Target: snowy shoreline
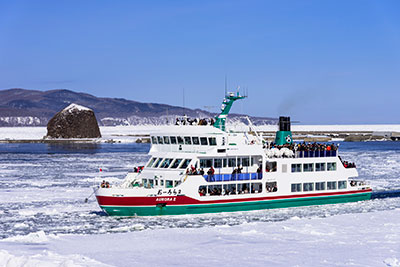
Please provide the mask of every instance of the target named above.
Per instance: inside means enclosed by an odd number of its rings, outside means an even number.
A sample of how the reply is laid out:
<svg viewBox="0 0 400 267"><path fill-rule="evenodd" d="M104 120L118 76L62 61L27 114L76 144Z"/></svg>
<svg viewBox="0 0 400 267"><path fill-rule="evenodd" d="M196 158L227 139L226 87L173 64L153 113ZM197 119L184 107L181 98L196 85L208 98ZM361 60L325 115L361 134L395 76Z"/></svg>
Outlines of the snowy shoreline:
<svg viewBox="0 0 400 267"><path fill-rule="evenodd" d="M193 127L191 126L185 126L163 125L158 126L150 125L142 125L138 126L105 126L99 127L103 138L85 139L48 139L43 137L47 134L47 127L0 127L0 143L115 143L135 143L139 139L143 139L148 138L149 135L156 132L162 132L170 130L176 127ZM400 132L400 124L394 124L390 125L292 125L292 132L307 132L311 133L315 132L326 133L330 133L339 132L351 134L356 132L360 133L371 132ZM263 126L256 126L255 129L261 132L273 132L277 130L277 125L265 125ZM240 126L238 130L247 130L248 126Z"/></svg>

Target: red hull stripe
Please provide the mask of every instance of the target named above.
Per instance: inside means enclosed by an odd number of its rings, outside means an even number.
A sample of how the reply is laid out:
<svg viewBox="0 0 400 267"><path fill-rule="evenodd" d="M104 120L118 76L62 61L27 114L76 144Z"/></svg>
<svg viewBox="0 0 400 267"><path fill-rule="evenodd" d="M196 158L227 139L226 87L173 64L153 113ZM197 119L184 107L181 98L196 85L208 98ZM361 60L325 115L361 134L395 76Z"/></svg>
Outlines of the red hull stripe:
<svg viewBox="0 0 400 267"><path fill-rule="evenodd" d="M340 192L318 193L307 194L289 195L282 196L264 197L253 198L231 199L210 200L206 200L202 201L186 196L169 196L147 197L121 197L101 196L97 196L97 200L100 206L152 206L156 205L160 203L165 203L169 205L187 205L216 204L227 203L248 202L257 201L272 200L285 199L328 196L354 194L372 192L372 189L366 189L364 190L360 190Z"/></svg>

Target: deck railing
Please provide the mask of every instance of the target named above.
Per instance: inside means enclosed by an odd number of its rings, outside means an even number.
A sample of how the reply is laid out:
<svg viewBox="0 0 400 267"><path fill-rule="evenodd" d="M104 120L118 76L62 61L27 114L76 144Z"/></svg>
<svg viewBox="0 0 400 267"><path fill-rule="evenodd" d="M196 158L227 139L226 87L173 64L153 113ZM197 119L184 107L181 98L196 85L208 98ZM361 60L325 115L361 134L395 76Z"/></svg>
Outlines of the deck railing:
<svg viewBox="0 0 400 267"><path fill-rule="evenodd" d="M296 151L295 153L295 157L298 158L304 158L321 157L336 157L337 153L337 151L335 150L324 150L318 151L318 150L316 151Z"/></svg>
<svg viewBox="0 0 400 267"><path fill-rule="evenodd" d="M215 182L234 181L253 180L261 180L262 178L262 173L242 173L238 174L221 174L207 175L203 175L204 179L208 182Z"/></svg>

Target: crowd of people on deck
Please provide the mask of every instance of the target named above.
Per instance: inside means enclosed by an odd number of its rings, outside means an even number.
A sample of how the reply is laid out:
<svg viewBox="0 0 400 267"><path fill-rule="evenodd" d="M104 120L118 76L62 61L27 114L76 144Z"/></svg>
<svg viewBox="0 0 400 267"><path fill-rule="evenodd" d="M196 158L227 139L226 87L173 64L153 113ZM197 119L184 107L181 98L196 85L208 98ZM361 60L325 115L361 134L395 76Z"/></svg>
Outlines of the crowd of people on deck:
<svg viewBox="0 0 400 267"><path fill-rule="evenodd" d="M310 143L302 142L304 143L300 143L296 144L296 143L280 145L279 146L274 143L270 143L270 148L277 148L279 149L284 148L288 148L289 150L296 151L336 151L339 147L333 143L330 144L326 143L319 143L313 142L315 143Z"/></svg>
<svg viewBox="0 0 400 267"><path fill-rule="evenodd" d="M175 125L213 125L215 121L214 122L214 118L201 118L203 119L193 118L195 119L188 118L186 115L180 118L176 118Z"/></svg>
<svg viewBox="0 0 400 267"><path fill-rule="evenodd" d="M110 185L108 181L107 182L104 180L103 180L100 186L102 188L110 188Z"/></svg>

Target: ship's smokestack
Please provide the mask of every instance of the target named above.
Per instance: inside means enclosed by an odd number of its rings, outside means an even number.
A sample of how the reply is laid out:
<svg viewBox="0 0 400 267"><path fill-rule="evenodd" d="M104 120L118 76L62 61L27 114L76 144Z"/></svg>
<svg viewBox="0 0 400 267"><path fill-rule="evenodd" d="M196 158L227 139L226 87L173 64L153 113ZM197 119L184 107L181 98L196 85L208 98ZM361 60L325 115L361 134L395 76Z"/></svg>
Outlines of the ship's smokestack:
<svg viewBox="0 0 400 267"><path fill-rule="evenodd" d="M291 131L290 117L286 117L283 116L279 117L279 131Z"/></svg>

